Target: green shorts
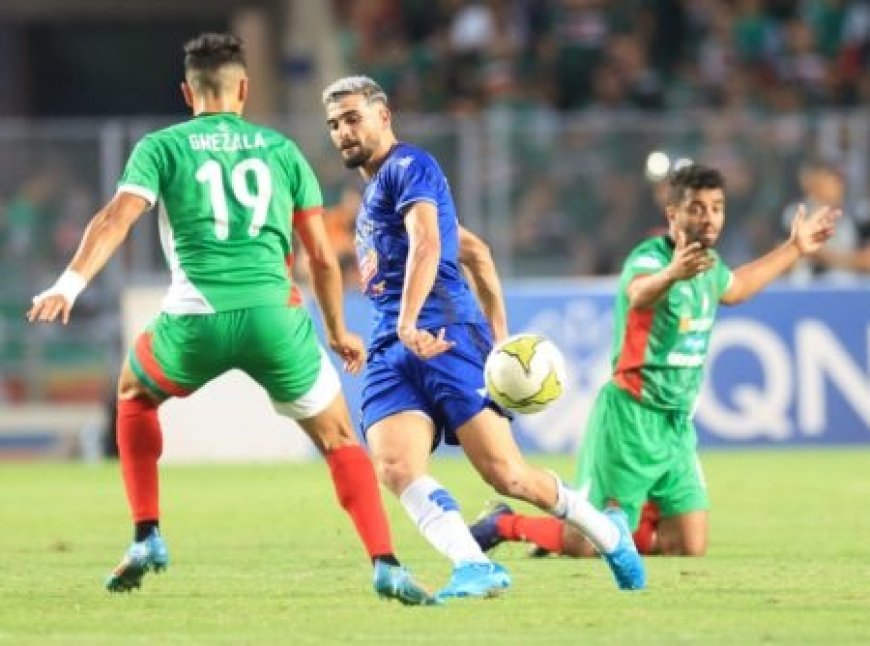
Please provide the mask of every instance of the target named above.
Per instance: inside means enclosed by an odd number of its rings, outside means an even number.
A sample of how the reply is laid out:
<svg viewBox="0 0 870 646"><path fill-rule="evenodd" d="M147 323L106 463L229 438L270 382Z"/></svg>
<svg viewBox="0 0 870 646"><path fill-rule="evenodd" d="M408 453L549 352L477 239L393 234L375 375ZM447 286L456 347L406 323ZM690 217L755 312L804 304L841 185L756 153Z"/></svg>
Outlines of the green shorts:
<svg viewBox="0 0 870 646"><path fill-rule="evenodd" d="M159 397L186 396L211 380L232 369L242 370L266 390L280 412L296 419L304 419L324 410L339 392L338 375L316 339L311 319L304 308L281 306L266 306L199 315L160 314L138 338L128 357L129 364L139 380Z"/></svg>
<svg viewBox="0 0 870 646"><path fill-rule="evenodd" d="M630 527L636 530L643 504L649 500L659 505L663 518L710 508L706 485L696 451L697 436L689 415L684 412L655 409L643 405L611 382L600 390L593 407L580 451L576 485L583 490L588 489L590 502L599 509L616 502L628 515Z"/></svg>

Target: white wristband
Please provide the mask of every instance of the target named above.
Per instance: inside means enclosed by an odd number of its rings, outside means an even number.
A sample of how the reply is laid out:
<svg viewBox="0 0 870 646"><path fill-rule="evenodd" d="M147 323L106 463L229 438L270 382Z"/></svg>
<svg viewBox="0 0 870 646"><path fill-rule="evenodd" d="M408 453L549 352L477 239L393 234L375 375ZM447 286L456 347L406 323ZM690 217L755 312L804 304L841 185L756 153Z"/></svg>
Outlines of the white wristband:
<svg viewBox="0 0 870 646"><path fill-rule="evenodd" d="M37 295L33 299L34 303L49 296L56 295L62 295L71 306L79 295L87 285L87 280L80 274L72 270L65 270L53 286Z"/></svg>

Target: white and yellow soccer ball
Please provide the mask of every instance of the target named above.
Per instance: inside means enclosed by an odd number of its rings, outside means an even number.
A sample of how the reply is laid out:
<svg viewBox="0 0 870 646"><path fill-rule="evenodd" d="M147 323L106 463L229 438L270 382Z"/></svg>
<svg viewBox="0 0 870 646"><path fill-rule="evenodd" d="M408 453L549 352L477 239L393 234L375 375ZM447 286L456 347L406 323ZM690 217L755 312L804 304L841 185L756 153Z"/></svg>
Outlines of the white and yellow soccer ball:
<svg viewBox="0 0 870 646"><path fill-rule="evenodd" d="M496 345L486 360L484 371L486 387L491 398L500 406L519 413L534 413L542 411L559 398L565 390L566 378L565 361L560 351L550 340L538 334L523 333L509 337Z"/></svg>

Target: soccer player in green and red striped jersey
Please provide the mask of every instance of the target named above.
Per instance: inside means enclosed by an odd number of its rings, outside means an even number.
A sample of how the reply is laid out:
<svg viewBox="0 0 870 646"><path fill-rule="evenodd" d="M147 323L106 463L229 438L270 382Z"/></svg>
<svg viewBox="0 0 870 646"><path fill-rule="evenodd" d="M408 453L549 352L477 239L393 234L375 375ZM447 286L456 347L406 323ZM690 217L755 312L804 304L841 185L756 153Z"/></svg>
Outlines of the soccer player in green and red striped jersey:
<svg viewBox="0 0 870 646"><path fill-rule="evenodd" d="M321 216L321 192L314 173L294 142L277 132L241 117L249 88L241 41L230 34L203 34L185 45L185 79L181 90L194 118L147 135L133 149L114 198L94 216L71 263L54 286L34 298L29 321L67 321L75 299L123 241L135 221L159 201L163 203L158 226L172 280L159 315L139 337L123 365L118 388L117 432L122 474L134 524L134 540L105 584L111 592L139 588L144 573L168 566L168 551L159 530L158 462L163 442L156 408L168 398L187 395L228 370L241 369L266 390L277 412L296 420L326 459L339 502L352 520L374 567L373 585L377 594L417 606L435 601L415 583L394 557L389 528L371 461L356 439L336 372L316 338L307 310L287 304L291 288L287 267L294 227L311 260L312 282L332 350L340 356L349 372L359 372L367 354L360 338L345 329L340 271Z"/></svg>
<svg viewBox="0 0 870 646"><path fill-rule="evenodd" d="M591 412L579 459L577 484L598 508L615 505L625 510L639 547L646 552L693 556L706 553L709 500L696 450L697 439L692 419L718 303L732 305L747 300L789 269L800 256L817 252L833 233L838 211L825 207L808 216L802 206L793 222L790 238L771 252L731 272L713 248L725 223L725 182L718 170L691 164L672 175L666 210L669 233L644 240L632 251L623 265L616 297L612 379L602 387ZM549 551L579 556L593 553L575 531L553 519L516 516L503 504L472 527L481 544L491 547L503 540L527 540ZM653 533L652 521L639 527L642 516L656 515L646 504L653 503L660 517Z"/></svg>

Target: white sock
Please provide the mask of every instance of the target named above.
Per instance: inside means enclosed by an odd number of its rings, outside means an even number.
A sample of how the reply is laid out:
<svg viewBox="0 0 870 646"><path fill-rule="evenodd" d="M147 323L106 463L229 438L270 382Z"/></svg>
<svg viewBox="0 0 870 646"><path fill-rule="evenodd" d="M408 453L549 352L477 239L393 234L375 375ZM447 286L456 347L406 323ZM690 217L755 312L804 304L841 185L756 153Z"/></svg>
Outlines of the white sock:
<svg viewBox="0 0 870 646"><path fill-rule="evenodd" d="M426 475L415 479L402 493L399 500L425 538L441 553L456 565L462 562L479 562L488 563L489 559L482 551L474 539L459 512L459 506L450 493L432 477Z"/></svg>
<svg viewBox="0 0 870 646"><path fill-rule="evenodd" d="M612 521L588 502L586 495L578 491L567 488L561 480L554 474L557 485L557 501L553 508L552 513L556 516L563 519L586 536L600 553L608 554L615 549L619 541L619 531Z"/></svg>

